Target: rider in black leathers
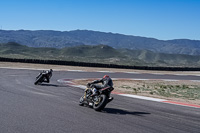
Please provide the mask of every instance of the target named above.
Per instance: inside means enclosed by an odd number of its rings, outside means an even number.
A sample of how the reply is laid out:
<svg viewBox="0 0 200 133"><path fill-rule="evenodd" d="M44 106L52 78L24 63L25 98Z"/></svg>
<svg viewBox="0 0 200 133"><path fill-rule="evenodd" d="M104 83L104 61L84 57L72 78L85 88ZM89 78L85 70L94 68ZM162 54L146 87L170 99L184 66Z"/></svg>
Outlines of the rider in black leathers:
<svg viewBox="0 0 200 133"><path fill-rule="evenodd" d="M51 76L52 78L52 74L53 70L51 69L47 71L42 71L42 73L41 73L45 78L43 82L45 82L49 83L50 81ZM38 78L40 75L40 74L36 77Z"/></svg>
<svg viewBox="0 0 200 133"><path fill-rule="evenodd" d="M50 80L50 79L52 76L52 74L53 70L51 69L48 71L46 71L44 77L45 75L46 81L48 84Z"/></svg>
<svg viewBox="0 0 200 133"><path fill-rule="evenodd" d="M105 75L102 79L93 81L92 83L88 83L89 86L91 86L92 84L93 88L93 92L92 96L93 96L97 95L99 90L105 88L109 87L113 88L113 83L111 78L107 75ZM111 98L109 93L109 100L112 100L113 98L112 96ZM97 83L102 83L102 85L101 85Z"/></svg>

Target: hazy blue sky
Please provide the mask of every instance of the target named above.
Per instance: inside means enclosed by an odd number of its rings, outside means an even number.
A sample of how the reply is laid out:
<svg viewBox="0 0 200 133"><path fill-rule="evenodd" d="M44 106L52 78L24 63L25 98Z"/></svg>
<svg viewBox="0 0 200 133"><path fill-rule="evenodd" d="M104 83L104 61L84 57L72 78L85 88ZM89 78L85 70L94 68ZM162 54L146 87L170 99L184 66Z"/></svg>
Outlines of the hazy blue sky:
<svg viewBox="0 0 200 133"><path fill-rule="evenodd" d="M0 0L0 25L3 30L17 30L21 29L30 30L52 30L67 31L79 29L83 30L84 29L97 31L119 33L123 34L156 38L161 40L189 38L190 39L200 40L200 0Z"/></svg>

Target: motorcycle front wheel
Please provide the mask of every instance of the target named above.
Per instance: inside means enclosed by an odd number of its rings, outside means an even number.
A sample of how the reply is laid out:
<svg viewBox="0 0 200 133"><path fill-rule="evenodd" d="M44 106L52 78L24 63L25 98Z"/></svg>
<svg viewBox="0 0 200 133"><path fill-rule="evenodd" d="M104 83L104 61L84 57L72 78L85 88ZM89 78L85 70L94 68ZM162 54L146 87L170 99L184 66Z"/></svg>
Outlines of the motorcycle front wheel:
<svg viewBox="0 0 200 133"><path fill-rule="evenodd" d="M102 94L97 98L99 99L95 100L93 106L94 110L99 111L103 110L105 107L108 101L108 99L106 95Z"/></svg>
<svg viewBox="0 0 200 133"><path fill-rule="evenodd" d="M41 75L38 77L37 77L35 82L34 83L35 85L39 84L42 80L43 76Z"/></svg>
<svg viewBox="0 0 200 133"><path fill-rule="evenodd" d="M79 101L79 105L82 106L84 105L84 96L82 96Z"/></svg>

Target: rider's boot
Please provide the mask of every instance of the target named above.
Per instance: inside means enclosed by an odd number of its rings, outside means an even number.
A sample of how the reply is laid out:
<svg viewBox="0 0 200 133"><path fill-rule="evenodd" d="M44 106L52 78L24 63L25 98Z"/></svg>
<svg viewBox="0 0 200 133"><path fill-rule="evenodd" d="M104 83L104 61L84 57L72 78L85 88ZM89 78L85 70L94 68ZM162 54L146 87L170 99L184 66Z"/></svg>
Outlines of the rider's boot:
<svg viewBox="0 0 200 133"><path fill-rule="evenodd" d="M111 102L114 98L113 97L109 97L108 100L108 102Z"/></svg>

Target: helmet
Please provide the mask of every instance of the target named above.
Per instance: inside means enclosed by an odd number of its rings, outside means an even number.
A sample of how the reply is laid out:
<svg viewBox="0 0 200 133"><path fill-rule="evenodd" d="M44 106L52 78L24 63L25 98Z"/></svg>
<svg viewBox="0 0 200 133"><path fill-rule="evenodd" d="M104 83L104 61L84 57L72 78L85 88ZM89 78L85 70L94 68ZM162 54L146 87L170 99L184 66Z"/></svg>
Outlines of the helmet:
<svg viewBox="0 0 200 133"><path fill-rule="evenodd" d="M51 70L50 68L50 72L53 72L52 68Z"/></svg>
<svg viewBox="0 0 200 133"><path fill-rule="evenodd" d="M109 78L109 76L107 75L105 75L104 74L103 79L105 78Z"/></svg>

